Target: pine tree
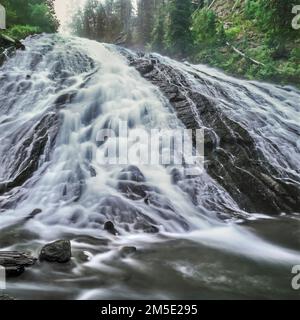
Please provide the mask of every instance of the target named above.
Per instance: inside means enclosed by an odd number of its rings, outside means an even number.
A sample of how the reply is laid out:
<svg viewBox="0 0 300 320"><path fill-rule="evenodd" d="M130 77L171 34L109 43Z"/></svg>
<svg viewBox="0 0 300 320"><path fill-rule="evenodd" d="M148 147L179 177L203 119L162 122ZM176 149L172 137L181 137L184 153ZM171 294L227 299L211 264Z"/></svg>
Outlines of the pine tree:
<svg viewBox="0 0 300 320"><path fill-rule="evenodd" d="M143 45L147 44L151 42L151 36L153 28L154 23L155 5L155 0L138 0L137 25L137 34L138 42Z"/></svg>
<svg viewBox="0 0 300 320"><path fill-rule="evenodd" d="M171 0L170 4L169 15L169 23L167 36L168 46L173 52L182 56L187 55L191 47L192 42L191 27L192 5L192 0Z"/></svg>
<svg viewBox="0 0 300 320"><path fill-rule="evenodd" d="M167 12L166 7L164 2L162 2L157 10L157 13L155 18L155 22L151 37L152 41L151 45L152 49L159 52L163 52L165 48L166 25L167 23Z"/></svg>
<svg viewBox="0 0 300 320"><path fill-rule="evenodd" d="M121 26L121 32L126 38L126 43L131 42L132 34L132 26L133 10L132 1L130 0L117 0L114 5L116 14L120 22Z"/></svg>

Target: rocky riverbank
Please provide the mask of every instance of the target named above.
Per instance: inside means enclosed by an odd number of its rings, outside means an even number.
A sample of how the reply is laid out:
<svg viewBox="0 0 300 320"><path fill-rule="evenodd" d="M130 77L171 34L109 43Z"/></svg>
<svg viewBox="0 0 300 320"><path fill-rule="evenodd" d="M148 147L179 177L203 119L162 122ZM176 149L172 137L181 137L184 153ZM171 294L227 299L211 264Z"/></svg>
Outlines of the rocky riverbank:
<svg viewBox="0 0 300 320"><path fill-rule="evenodd" d="M71 240L58 240L44 245L40 249L36 250L37 254L35 254L31 251L1 251L0 247L0 266L5 268L7 278L12 278L17 277L24 273L26 269L33 266L37 263L50 263L65 264L70 262L73 256ZM136 247L120 246L119 251L120 257L124 257L129 256L137 252ZM111 221L106 221L103 228L107 235L112 235L117 236L118 233L113 222ZM102 240L91 237L88 242L91 241L106 246L108 242L100 242ZM72 236L73 240L78 242L80 237ZM75 254L75 256L79 254L85 255L83 251ZM6 245L1 240L0 245ZM13 238L10 243L14 243Z"/></svg>

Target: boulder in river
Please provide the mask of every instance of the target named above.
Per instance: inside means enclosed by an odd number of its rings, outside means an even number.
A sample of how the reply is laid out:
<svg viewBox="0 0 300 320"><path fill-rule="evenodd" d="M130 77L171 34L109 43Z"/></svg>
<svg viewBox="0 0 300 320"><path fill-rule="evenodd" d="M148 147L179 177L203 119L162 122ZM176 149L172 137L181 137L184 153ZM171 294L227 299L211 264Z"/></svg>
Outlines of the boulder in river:
<svg viewBox="0 0 300 320"><path fill-rule="evenodd" d="M71 244L70 241L66 240L59 240L52 243L45 245L42 249L39 258L40 261L55 262L62 263L66 263L70 261L72 256L71 248Z"/></svg>
<svg viewBox="0 0 300 320"><path fill-rule="evenodd" d="M114 235L117 235L118 234L117 230L116 230L114 225L112 221L108 221L106 222L105 222L104 226L104 230L105 230L110 233Z"/></svg>

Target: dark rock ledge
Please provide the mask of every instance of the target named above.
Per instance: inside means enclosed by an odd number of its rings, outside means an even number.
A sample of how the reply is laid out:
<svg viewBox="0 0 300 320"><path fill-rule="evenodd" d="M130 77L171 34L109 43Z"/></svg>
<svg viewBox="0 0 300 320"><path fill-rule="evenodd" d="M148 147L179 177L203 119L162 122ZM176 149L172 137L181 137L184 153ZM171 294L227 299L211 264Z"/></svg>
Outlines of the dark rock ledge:
<svg viewBox="0 0 300 320"><path fill-rule="evenodd" d="M11 251L5 251L1 252L0 250L0 265L5 268L7 278L8 277L12 277L17 276L21 274L25 271L25 267L29 267L35 264L35 263L37 259L31 256L30 254L21 252Z"/></svg>
<svg viewBox="0 0 300 320"><path fill-rule="evenodd" d="M179 118L188 129L196 129L200 128L195 115L195 109L205 128L205 145L206 169L209 175L219 183L231 196L242 210L252 213L279 214L283 212L288 213L300 212L300 190L298 184L292 183L293 179L287 182L277 178L281 175L269 162L258 149L254 140L243 126L229 118L225 112L219 107L218 102L193 89L192 85L183 73L160 61L157 57L141 54L137 56L121 50L128 60L130 65L134 67L144 78L159 88L169 101ZM216 135L219 139L219 145L216 144ZM196 80L198 75L194 75Z"/></svg>
<svg viewBox="0 0 300 320"><path fill-rule="evenodd" d="M5 268L6 277L15 277L20 275L24 272L26 268L35 265L38 259L31 255L30 253L14 251L0 251L0 266ZM39 257L39 260L42 261L52 262L65 263L70 261L72 256L71 247L70 241L58 240L58 241L45 245L41 250Z"/></svg>
<svg viewBox="0 0 300 320"><path fill-rule="evenodd" d="M70 262L73 255L72 253L71 242L68 240L58 240L42 247L38 259L29 253L25 252L11 251L0 251L0 267L5 268L5 276L8 278L17 277L24 273L27 268L35 265L38 260L41 263L51 263L68 264ZM129 257L133 255L137 252L137 247L132 247L127 246L119 248L119 254L121 258ZM11 298L0 294L0 300ZM110 224L114 227L113 222L107 222ZM85 256L83 262L87 261ZM98 243L99 240L95 242ZM95 241L96 239L92 240ZM79 253L82 254L83 252Z"/></svg>

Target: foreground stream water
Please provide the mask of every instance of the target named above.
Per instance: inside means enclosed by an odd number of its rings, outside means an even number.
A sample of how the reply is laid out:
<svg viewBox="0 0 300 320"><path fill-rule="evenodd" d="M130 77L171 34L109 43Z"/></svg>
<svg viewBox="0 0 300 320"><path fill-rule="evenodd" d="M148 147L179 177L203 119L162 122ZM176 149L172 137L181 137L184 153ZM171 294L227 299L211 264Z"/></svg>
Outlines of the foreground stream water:
<svg viewBox="0 0 300 320"><path fill-rule="evenodd" d="M17 53L0 68L0 250L30 251L36 257L44 244L59 239L70 239L72 244L73 256L71 263L59 265L39 262L18 278L8 279L7 293L19 299L142 299L293 298L300 299L300 292L292 289L292 267L300 262L300 211L271 215L264 212L249 212L213 177L205 171L195 180L184 179L180 184L174 184L174 168L180 172L180 166L140 165L137 170L125 165L102 166L98 158L104 158L109 144L116 142L123 143L124 137L119 135L103 144L97 143L97 134L102 128L118 131L119 121L126 121L129 126L129 150L136 150L138 142L135 137L152 129L185 128L183 124L159 89L141 76L114 47L88 40L57 35L43 35L25 39L26 51ZM233 79L205 66L194 66L155 56L171 68L187 74L197 74L202 81L192 80L196 89L216 98L224 90L222 105L227 114L246 128L265 158L277 171L276 179L293 186L293 195L299 191L300 129L300 93L295 89ZM105 221L113 221L119 234L115 237L102 229ZM124 257L119 251L124 245L137 247L137 254ZM247 108L232 102L233 98L247 99ZM296 208L298 198L289 200ZM237 81L245 90L237 89ZM191 200L192 188L197 191ZM216 85L207 84L214 78ZM222 217L226 207L226 218ZM246 89L253 91L248 95Z"/></svg>

